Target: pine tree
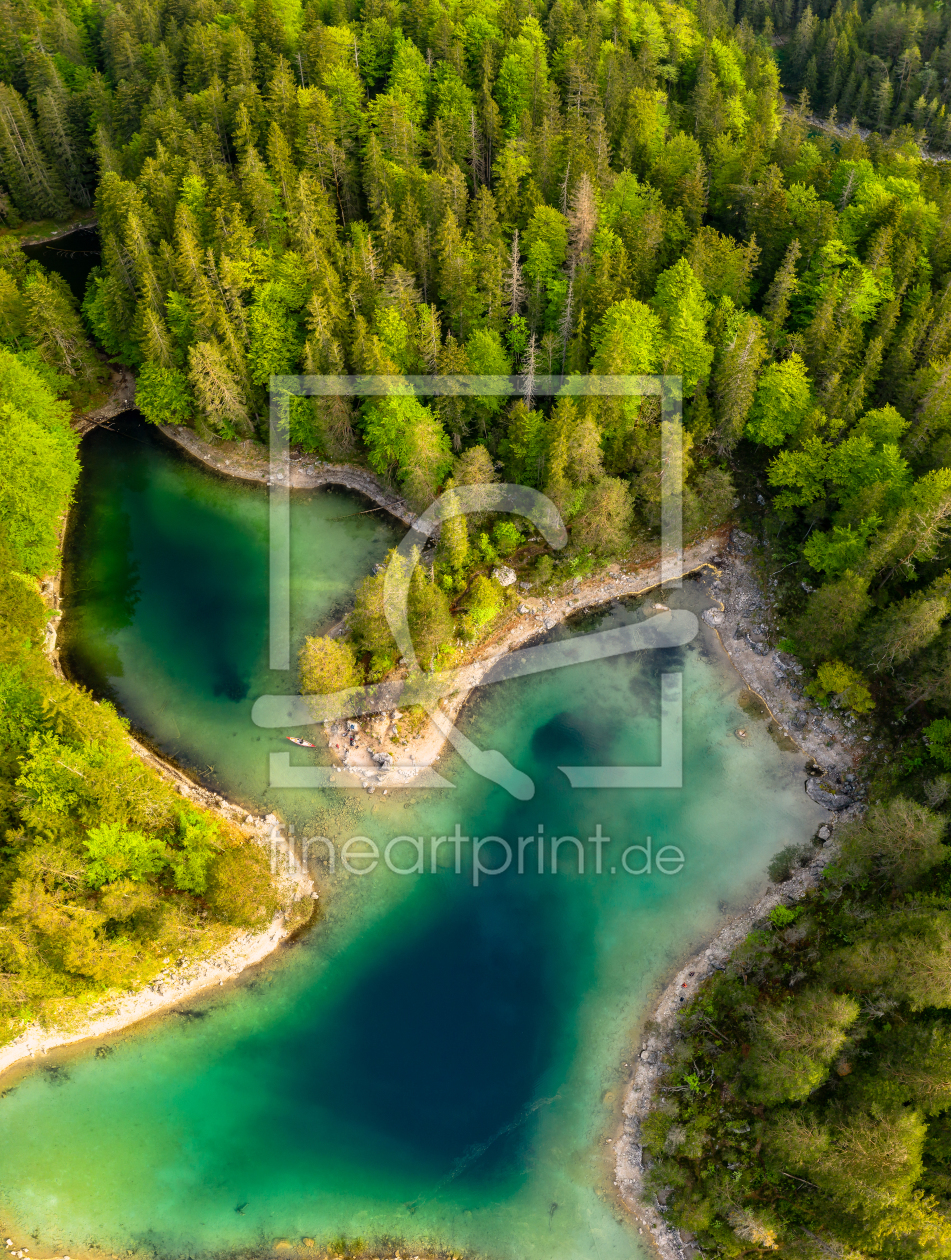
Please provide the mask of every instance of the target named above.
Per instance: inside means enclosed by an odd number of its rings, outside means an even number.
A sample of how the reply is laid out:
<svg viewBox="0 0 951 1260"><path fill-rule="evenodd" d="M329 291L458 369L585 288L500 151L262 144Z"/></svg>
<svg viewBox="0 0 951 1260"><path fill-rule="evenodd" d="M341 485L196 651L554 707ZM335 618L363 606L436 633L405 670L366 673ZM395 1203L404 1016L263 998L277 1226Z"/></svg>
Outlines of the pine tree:
<svg viewBox="0 0 951 1260"><path fill-rule="evenodd" d="M769 325L769 340L772 347L777 344L789 314L790 300L795 294L799 284L795 266L801 254L801 246L796 238L789 245L779 268L773 278L763 303L763 315Z"/></svg>
<svg viewBox="0 0 951 1260"><path fill-rule="evenodd" d="M465 516L458 511L459 505L457 496L453 492L451 478L444 495L444 514L440 530L437 559L454 574L460 574L465 571L470 557L470 546Z"/></svg>
<svg viewBox="0 0 951 1260"><path fill-rule="evenodd" d="M513 233L507 269L503 281L503 290L507 302L509 317L513 318L519 314L525 301L525 285L523 280L519 254L519 233L517 227Z"/></svg>
<svg viewBox="0 0 951 1260"><path fill-rule="evenodd" d="M716 407L716 431L714 440L718 451L722 454L728 453L742 436L755 394L758 374L767 348L761 324L755 315L744 314L738 318L730 339L717 356L712 381Z"/></svg>
<svg viewBox="0 0 951 1260"><path fill-rule="evenodd" d="M246 438L251 436L253 431L246 397L233 372L219 343L210 340L195 343L189 350L189 378L197 400L211 429L221 436Z"/></svg>
<svg viewBox="0 0 951 1260"><path fill-rule="evenodd" d="M41 356L53 369L70 377L92 378L96 370L96 362L75 309L72 296L60 277L44 274L37 270L27 277L23 287L26 332Z"/></svg>
<svg viewBox="0 0 951 1260"><path fill-rule="evenodd" d="M570 210L568 216L570 248L570 255L575 266L588 258L598 220L598 214L593 185L586 171L581 177L572 194Z"/></svg>
<svg viewBox="0 0 951 1260"><path fill-rule="evenodd" d="M417 659L424 668L433 668L439 649L453 637L454 629L448 599L444 591L427 575L420 564L416 564L411 575L408 599L408 615L409 627Z"/></svg>
<svg viewBox="0 0 951 1260"><path fill-rule="evenodd" d="M41 150L35 128L25 101L13 88L0 83L0 166L4 182L18 210L26 218L65 217L68 212L67 196L57 172L49 166Z"/></svg>
<svg viewBox="0 0 951 1260"><path fill-rule="evenodd" d="M665 371L681 374L683 381L683 398L688 399L693 395L698 383L708 377L713 358L713 348L706 339L706 320L710 311L710 305L704 296L703 289L686 259L681 259L659 277L652 305L664 322L663 366Z"/></svg>

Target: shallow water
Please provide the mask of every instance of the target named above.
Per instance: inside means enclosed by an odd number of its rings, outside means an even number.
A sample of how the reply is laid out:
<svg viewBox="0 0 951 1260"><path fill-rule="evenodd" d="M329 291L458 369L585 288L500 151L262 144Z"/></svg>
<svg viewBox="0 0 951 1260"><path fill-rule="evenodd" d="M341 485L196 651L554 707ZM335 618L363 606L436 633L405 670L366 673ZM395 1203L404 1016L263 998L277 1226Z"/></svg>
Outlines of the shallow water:
<svg viewBox="0 0 951 1260"><path fill-rule="evenodd" d="M268 752L290 748L280 734L253 727L250 708L259 694L289 690L288 674L267 667L268 514L266 489L256 485L237 485L185 460L152 428L129 417L117 433L97 428L84 440L81 451L84 468L67 543L65 578L66 613L60 640L64 662L70 674L112 699L149 739L210 785L251 806L293 807L293 801L268 788ZM358 582L401 536L383 512L367 512L368 503L353 494L317 490L296 495L292 512L292 633L296 653L305 635L338 619Z"/></svg>
<svg viewBox="0 0 951 1260"><path fill-rule="evenodd" d="M736 704L741 688L713 632L704 628L689 647L604 661L486 687L465 709L462 726L479 747L499 749L537 784L533 801L517 802L448 755L439 765L456 789L379 794L268 789L266 753L280 748L280 732L259 731L248 718L256 694L289 689L288 677L266 671L265 497L259 489L229 484L183 462L138 428L85 440L80 512L69 555L72 599L67 626L70 668L115 700L158 744L212 777L220 789L340 843L359 833L383 846L401 833L425 837L425 873L399 876L382 865L364 878L337 873L328 915L319 928L245 981L114 1040L112 1054L55 1053L0 1100L0 1213L75 1253L89 1243L182 1255L306 1236L429 1239L500 1258L639 1257L648 1253L614 1197L612 1149L631 1042L651 993L677 960L712 931L723 909L754 896L769 856L784 843L806 837L822 812L803 795L800 758L783 753ZM352 496L320 492L294 499L295 634L334 615L354 583L395 541L393 529ZM683 790L572 791L558 764L650 764L659 758L660 673L684 671L685 739ZM469 840L456 873L453 847L442 845L433 870L429 837L452 834L457 822L462 835L505 837L517 853L508 871L473 884ZM620 854L649 835L685 855L679 874L627 874ZM536 844L525 845L524 873L518 873L517 839L539 833L577 836L588 853L582 874L569 841L539 875ZM620 607L557 632L568 635L641 617L639 608ZM698 610L707 603L699 584L688 583L667 602ZM610 836L598 875L590 835ZM411 865L414 850L405 842L392 853L394 865ZM485 866L500 861L499 844L482 851ZM743 723L752 733L744 745L731 732Z"/></svg>
<svg viewBox="0 0 951 1260"><path fill-rule="evenodd" d="M92 269L101 263L99 231L96 227L78 229L47 243L23 246L24 253L30 258L38 261L49 270L59 273L66 281L78 301L82 302L88 277Z"/></svg>

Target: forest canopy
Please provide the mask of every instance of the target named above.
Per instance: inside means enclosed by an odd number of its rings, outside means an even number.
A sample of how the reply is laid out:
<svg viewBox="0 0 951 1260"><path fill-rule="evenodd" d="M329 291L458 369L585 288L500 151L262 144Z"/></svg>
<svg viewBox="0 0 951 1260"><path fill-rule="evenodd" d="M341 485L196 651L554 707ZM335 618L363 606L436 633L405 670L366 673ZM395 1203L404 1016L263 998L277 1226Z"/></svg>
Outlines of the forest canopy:
<svg viewBox="0 0 951 1260"><path fill-rule="evenodd" d="M156 977L169 961L225 942L235 930L269 919L275 903L265 851L181 796L134 752L127 737L128 726L110 704L57 677L44 651L49 613L38 581L59 567L59 539L79 471L76 435L70 427L71 407L50 388L58 379L34 365L30 351L20 356L0 348L0 455L4 472L0 485L0 1045L14 1037L32 1020L51 1025L74 1018L76 1011L110 989L139 987ZM61 394L68 392L69 380L58 378Z"/></svg>
<svg viewBox="0 0 951 1260"><path fill-rule="evenodd" d="M117 714L53 679L40 651L45 615L34 581L56 565L55 527L77 476L68 405L110 360L136 372L139 410L152 423L187 425L211 443L266 440L270 378L288 374L519 374L522 398L291 398L288 437L303 454L363 465L421 510L439 494L501 478L543 490L568 522L569 545L556 557L517 516L452 517L410 585L408 616L418 659L428 668L460 657L498 628L514 596L497 578L500 560L537 592L606 564L648 555L659 528L662 424L658 400L537 396L538 375L667 373L681 378L687 537L739 520L755 537L771 624L808 672L803 695L875 730L894 755L879 766L874 810L848 833L837 869L803 908L778 907L687 1011L666 1097L645 1128L644 1142L677 1224L699 1236L705 1255L949 1256L949 904L946 833L951 763L951 162L951 8L912 3L674 0L286 0L0 0L0 398L0 443L10 475L0 496L6 704L0 892L0 1016L8 1025L126 974L143 977L191 931L266 911L266 894L229 907L228 887L258 888L228 836L177 804L128 751ZM300 658L303 687L316 693L378 680L400 667L377 572L359 587L345 637L308 639ZM102 252L79 311L58 279L26 260L12 242L31 223L96 213Z"/></svg>

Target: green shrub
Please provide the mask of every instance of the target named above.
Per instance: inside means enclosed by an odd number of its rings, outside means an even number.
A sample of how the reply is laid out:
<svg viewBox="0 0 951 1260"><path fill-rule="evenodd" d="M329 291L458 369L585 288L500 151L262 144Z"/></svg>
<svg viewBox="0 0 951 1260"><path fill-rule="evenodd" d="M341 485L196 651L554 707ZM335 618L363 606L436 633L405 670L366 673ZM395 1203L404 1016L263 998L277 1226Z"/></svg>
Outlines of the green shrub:
<svg viewBox="0 0 951 1260"><path fill-rule="evenodd" d="M533 577L536 583L543 584L550 582L552 578L554 570L554 565L551 555L544 553L537 558L533 568Z"/></svg>
<svg viewBox="0 0 951 1260"><path fill-rule="evenodd" d="M299 655L300 677L302 694L322 695L361 685L363 680L351 645L344 640L325 637L307 637Z"/></svg>
<svg viewBox="0 0 951 1260"><path fill-rule="evenodd" d="M517 525L512 520L503 520L496 523L492 532L492 540L496 550L500 556L507 556L522 544L523 536Z"/></svg>
<svg viewBox="0 0 951 1260"><path fill-rule="evenodd" d="M480 574L476 576L463 600L463 605L475 629L482 629L498 616L505 602L504 590L495 580Z"/></svg>
<svg viewBox="0 0 951 1260"><path fill-rule="evenodd" d="M789 926L796 921L799 916L800 910L781 905L777 905L772 908L769 915L770 922L777 928L784 928Z"/></svg>
<svg viewBox="0 0 951 1260"><path fill-rule="evenodd" d="M936 760L946 769L951 769L951 718L941 718L930 723L923 731L923 735L928 745L929 755Z"/></svg>
<svg viewBox="0 0 951 1260"><path fill-rule="evenodd" d="M787 845L772 857L768 865L767 872L769 879L775 883L783 883L790 878L795 868L805 866L809 861L814 852L813 846L809 843L797 845Z"/></svg>
<svg viewBox="0 0 951 1260"><path fill-rule="evenodd" d="M837 706L851 709L854 713L863 714L874 708L874 701L860 674L849 666L838 660L826 661L818 667L816 680L805 687L806 693L815 697L822 703L829 699Z"/></svg>
<svg viewBox="0 0 951 1260"><path fill-rule="evenodd" d="M141 882L148 876L158 873L166 864L166 845L160 837L126 829L121 823L108 823L90 828L83 843L88 855L86 878L91 887L96 888L126 877L134 882Z"/></svg>
<svg viewBox="0 0 951 1260"><path fill-rule="evenodd" d="M234 842L215 857L210 866L207 878L207 903L217 918L232 925L248 928L260 926L270 921L277 907L277 900L270 876L267 852L259 845Z"/></svg>

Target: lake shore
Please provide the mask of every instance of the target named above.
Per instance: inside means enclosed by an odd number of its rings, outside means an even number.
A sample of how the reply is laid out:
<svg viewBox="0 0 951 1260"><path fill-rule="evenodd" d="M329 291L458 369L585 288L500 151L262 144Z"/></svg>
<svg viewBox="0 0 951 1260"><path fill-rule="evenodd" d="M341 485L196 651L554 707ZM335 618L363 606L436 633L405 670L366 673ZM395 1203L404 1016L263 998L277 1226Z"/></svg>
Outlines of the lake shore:
<svg viewBox="0 0 951 1260"><path fill-rule="evenodd" d="M139 991L113 990L81 1011L68 1023L47 1027L31 1024L18 1036L0 1048L0 1076L19 1062L47 1054L52 1048L107 1036L157 1014L210 988L237 979L244 971L269 956L311 917L318 894L312 879L296 860L292 846L278 818L272 814L262 817L202 786L171 762L128 733L127 738L132 750L186 799L216 814L251 842L269 849L273 855L278 893L282 906L269 925L255 932L236 932L229 940L175 968ZM57 678L65 680L58 644L58 630L62 615L62 565L40 583L40 592L51 614L46 629L44 651ZM64 518L59 534L59 552L61 561L67 523Z"/></svg>
<svg viewBox="0 0 951 1260"><path fill-rule="evenodd" d="M717 570L723 607L720 619L715 608L706 615L748 688L764 705L777 735L839 774L838 763L851 765L858 754L847 744L851 734L827 718L799 728L802 700L796 689L796 663L759 643L757 593L744 552L743 535L723 529L683 550L681 576L709 566ZM659 1028L646 1039L625 1097L623 1132L616 1145L616 1181L624 1204L649 1228L662 1255L678 1259L690 1253L680 1236L668 1227L658 1207L645 1206L639 1122L648 1108L683 996L691 994L714 966L722 964L753 923L778 902L800 895L817 880L832 848L831 843L818 853L816 862L725 925L711 943L692 957L665 988L651 1015ZM44 1054L55 1046L112 1034L238 975L269 955L295 929L279 918L265 931L239 938L192 965L189 971L135 994L114 995L89 1014L80 1029L51 1031L31 1030L0 1051L0 1071L26 1058ZM503 655L534 640L569 617L626 598L642 596L661 585L659 561L615 566L559 595L525 596L516 612L481 647L461 690L442 702L442 712L453 722L472 692ZM414 517L410 508L363 470L303 460L291 466L291 487L299 490L337 484L360 492L408 525ZM195 783L160 756L133 740L135 751L194 800L218 810L259 842L270 842L259 833L263 827L288 851L276 818L260 819ZM349 765L358 786L372 791L397 770L419 772L434 765L445 749L445 736L431 721L410 741L392 749L411 763L382 772L369 756L367 766ZM184 452L222 475L269 484L270 472L265 460L203 444L188 430L165 433ZM48 650L59 669L54 628ZM830 736L838 742L834 758L827 747ZM385 732L375 742L385 751ZM53 597L58 608L58 581Z"/></svg>
<svg viewBox="0 0 951 1260"><path fill-rule="evenodd" d="M110 369L110 383L108 397L99 406L73 416L71 426L80 436L133 408L136 389L136 378L130 369L122 366L115 366Z"/></svg>
<svg viewBox="0 0 951 1260"><path fill-rule="evenodd" d="M272 476L267 449L251 441L210 443L202 440L194 431L182 425L158 425L159 429L167 439L187 455L204 466L224 476L268 486L272 484L283 485L282 475ZM404 524L409 526L416 518L416 513L404 499L387 488L372 472L354 465L329 463L290 451L288 488L298 490L317 489L331 485L340 486L358 492Z"/></svg>
<svg viewBox="0 0 951 1260"><path fill-rule="evenodd" d="M318 899L313 881L297 862L279 821L273 814L262 819L192 783L174 767L167 764L130 736L133 750L178 788L182 795L214 811L242 832L247 841L270 848L276 859L276 884L281 906L267 928L236 933L210 951L171 966L143 989L134 991L114 990L79 1011L70 1022L48 1027L31 1024L18 1036L0 1048L0 1077L16 1064L43 1056L56 1047L109 1036L193 998L205 990L236 980L248 969L269 957L310 919Z"/></svg>
<svg viewBox="0 0 951 1260"><path fill-rule="evenodd" d="M752 696L762 704L763 714L753 712L752 720L768 720L774 739L790 751L796 750L824 773L807 775L804 759L804 787L817 804L834 803L815 833L824 840L809 864L782 884L773 885L751 906L731 917L703 947L692 953L665 985L641 1023L641 1031L630 1052L631 1072L623 1099L621 1121L615 1143L614 1183L623 1205L646 1229L661 1260L692 1260L700 1255L692 1235L677 1230L664 1216L662 1202L647 1190L641 1124L651 1109L666 1067L665 1058L675 1042L680 1008L694 996L705 979L726 966L734 949L775 906L792 904L821 882L823 868L836 856L835 826L864 812L864 792L857 772L872 742L853 721L851 725L814 705L802 692L802 669L792 658L768 647L771 627L768 607L752 564L752 538L735 529L716 585L722 608L708 611L704 619L714 626L727 655Z"/></svg>
<svg viewBox="0 0 951 1260"><path fill-rule="evenodd" d="M22 246L28 246L45 244L86 228L94 228L98 226L98 220L94 211L81 212L65 223L49 221L51 220L27 222L15 228L5 228L0 232L0 236L11 236ZM39 235L29 235L30 230L40 225ZM50 226L41 226L44 222Z"/></svg>
<svg viewBox="0 0 951 1260"><path fill-rule="evenodd" d="M240 933L226 944L207 954L170 968L144 989L134 992L113 993L92 1006L77 1019L75 1028L58 1027L49 1029L33 1026L14 1040L0 1047L0 1075L27 1058L33 1060L55 1048L112 1035L194 997L206 990L236 979L250 967L265 960L300 926L288 912L279 912L266 930Z"/></svg>
<svg viewBox="0 0 951 1260"><path fill-rule="evenodd" d="M595 577L577 582L567 594L524 596L518 607L461 666L461 688L440 702L440 712L454 724L469 697L503 656L532 642L568 617L622 599L641 596L661 585L661 562L658 556L649 561L613 564ZM447 737L431 717L411 736L396 735L396 719L389 710L359 724L356 746L350 747L346 720L321 728L335 766L341 773L340 787L386 792L413 783L419 787L444 783L433 768L446 749ZM291 453L288 487L297 491L336 485L359 492L407 526L416 519L411 507L366 470L349 465L337 465ZM222 475L265 485L274 484L266 451L254 443L208 443L183 426L162 425L161 432L185 454ZM677 572L679 578L711 564L726 545L729 529L720 529L685 548ZM336 634L343 628L341 623L330 632ZM384 757L383 766L373 758Z"/></svg>
<svg viewBox="0 0 951 1260"><path fill-rule="evenodd" d="M455 724L467 700L505 656L530 644L568 618L625 599L643 596L662 585L661 561L657 558L643 563L612 564L596 576L573 585L564 595L525 596L511 615L475 651L471 659L459 666L458 690L441 700L440 713ZM346 743L346 722L341 720L323 730L340 771L356 785L369 791L390 790L418 780L417 787L433 781L434 767L446 749L447 737L431 717L409 739L395 734L396 710L358 722L358 746L351 750ZM729 530L721 529L685 548L676 572L679 579L716 563L728 541ZM387 759L381 766L374 757ZM658 601L657 611L667 608Z"/></svg>

